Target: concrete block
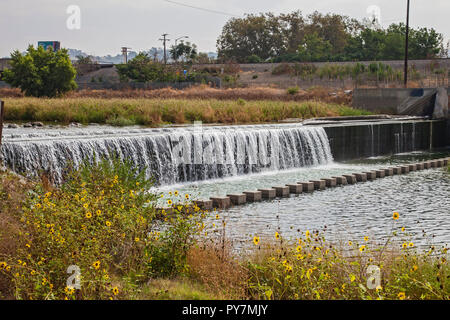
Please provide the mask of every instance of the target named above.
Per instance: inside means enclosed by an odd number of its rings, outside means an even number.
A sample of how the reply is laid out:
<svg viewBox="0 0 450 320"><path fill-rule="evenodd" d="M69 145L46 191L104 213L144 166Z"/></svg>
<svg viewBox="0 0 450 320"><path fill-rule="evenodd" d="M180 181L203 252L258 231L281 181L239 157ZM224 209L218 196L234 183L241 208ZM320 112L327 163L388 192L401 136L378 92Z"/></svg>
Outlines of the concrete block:
<svg viewBox="0 0 450 320"><path fill-rule="evenodd" d="M431 166L431 168L437 168L437 161L436 160L432 160L431 162L430 160Z"/></svg>
<svg viewBox="0 0 450 320"><path fill-rule="evenodd" d="M385 171L386 170L375 170L376 176L378 178L384 178L386 174Z"/></svg>
<svg viewBox="0 0 450 320"><path fill-rule="evenodd" d="M230 197L210 197L211 201L212 200L214 208L225 209L229 208L231 205L231 201Z"/></svg>
<svg viewBox="0 0 450 320"><path fill-rule="evenodd" d="M437 167L443 167L444 165L444 161L442 159L438 159L437 161L436 159Z"/></svg>
<svg viewBox="0 0 450 320"><path fill-rule="evenodd" d="M265 189L259 189L257 190L262 192L262 198L265 199L272 199L276 197L276 190L272 188L269 188Z"/></svg>
<svg viewBox="0 0 450 320"><path fill-rule="evenodd" d="M429 161L425 161L427 162L423 162L424 168L425 169L430 169L431 167L431 162Z"/></svg>
<svg viewBox="0 0 450 320"><path fill-rule="evenodd" d="M336 184L339 185L346 185L348 184L347 179L346 177L342 176L337 176L332 178L336 179Z"/></svg>
<svg viewBox="0 0 450 320"><path fill-rule="evenodd" d="M357 179L355 175L342 175L347 179L347 183L349 184L353 184L357 183Z"/></svg>
<svg viewBox="0 0 450 320"><path fill-rule="evenodd" d="M412 171L416 171L417 169L417 165L415 164L412 164L408 165L410 173Z"/></svg>
<svg viewBox="0 0 450 320"><path fill-rule="evenodd" d="M213 201L211 200L194 200L194 202L200 209L205 210L211 210L213 207Z"/></svg>
<svg viewBox="0 0 450 320"><path fill-rule="evenodd" d="M424 163L417 163L416 166L416 170L423 170L424 168Z"/></svg>
<svg viewBox="0 0 450 320"><path fill-rule="evenodd" d="M299 182L297 183L302 184L303 192L307 192L307 193L315 191L314 190L314 183L312 182Z"/></svg>
<svg viewBox="0 0 450 320"><path fill-rule="evenodd" d="M287 184L289 185L285 185L289 187L289 192L292 194L301 194L303 189L303 186L300 184Z"/></svg>
<svg viewBox="0 0 450 320"><path fill-rule="evenodd" d="M448 166L449 162L449 158L444 158L443 160L443 164L444 166Z"/></svg>
<svg viewBox="0 0 450 320"><path fill-rule="evenodd" d="M385 176L390 176L394 175L394 169L392 168L383 169L385 170Z"/></svg>
<svg viewBox="0 0 450 320"><path fill-rule="evenodd" d="M367 180L367 174L363 173L353 173L353 176L354 174L358 182L366 182Z"/></svg>
<svg viewBox="0 0 450 320"><path fill-rule="evenodd" d="M246 195L246 201L249 202L257 202L262 200L262 192L260 191L246 191L242 192Z"/></svg>
<svg viewBox="0 0 450 320"><path fill-rule="evenodd" d="M367 180L375 180L377 178L376 173L375 171L369 171L367 172L363 172L366 174L367 178Z"/></svg>
<svg viewBox="0 0 450 320"><path fill-rule="evenodd" d="M404 174L409 173L409 167L408 165L406 166L401 166L401 173Z"/></svg>
<svg viewBox="0 0 450 320"><path fill-rule="evenodd" d="M394 175L397 175L402 174L402 167L396 167L392 168L394 169Z"/></svg>
<svg viewBox="0 0 450 320"><path fill-rule="evenodd" d="M246 203L246 194L228 194L227 197L229 197L233 205L241 205Z"/></svg>
<svg viewBox="0 0 450 320"><path fill-rule="evenodd" d="M273 186L275 187L271 187L276 190L276 196L279 197L289 197L290 193L290 190L288 186Z"/></svg>
<svg viewBox="0 0 450 320"><path fill-rule="evenodd" d="M337 184L336 178L324 178L320 180L324 180L326 183L326 187L335 187Z"/></svg>
<svg viewBox="0 0 450 320"><path fill-rule="evenodd" d="M323 180L310 180L311 183L312 181L314 185L314 189L317 190L324 190L326 187L326 182Z"/></svg>

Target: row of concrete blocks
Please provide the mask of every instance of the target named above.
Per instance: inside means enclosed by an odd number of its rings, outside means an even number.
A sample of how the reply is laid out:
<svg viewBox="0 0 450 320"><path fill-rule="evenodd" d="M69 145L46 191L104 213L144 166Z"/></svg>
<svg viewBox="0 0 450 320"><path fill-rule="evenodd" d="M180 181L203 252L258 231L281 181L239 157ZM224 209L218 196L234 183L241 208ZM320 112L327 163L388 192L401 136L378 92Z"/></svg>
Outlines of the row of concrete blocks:
<svg viewBox="0 0 450 320"><path fill-rule="evenodd" d="M327 178L305 182L298 182L295 184L288 184L284 186L275 186L271 188L263 189L259 189L256 191L246 191L241 194L229 194L225 197L212 197L208 200L195 200L195 204L204 210L210 210L214 208L222 209L226 209L234 205L241 205L250 202L258 202L264 199L269 200L279 197L287 197L291 194L311 193L315 190L322 190L340 185L354 184L358 182L364 182L384 177L408 173L412 171L448 166L450 158L444 158L430 161L371 171Z"/></svg>

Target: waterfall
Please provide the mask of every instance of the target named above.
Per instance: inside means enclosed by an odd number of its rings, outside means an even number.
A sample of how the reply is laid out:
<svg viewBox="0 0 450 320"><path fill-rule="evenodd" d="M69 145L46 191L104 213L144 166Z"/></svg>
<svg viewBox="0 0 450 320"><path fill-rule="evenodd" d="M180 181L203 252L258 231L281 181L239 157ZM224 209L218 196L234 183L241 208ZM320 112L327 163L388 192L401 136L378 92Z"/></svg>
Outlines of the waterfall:
<svg viewBox="0 0 450 320"><path fill-rule="evenodd" d="M103 158L112 158L115 154L122 159L129 159L135 167L146 170L147 177L154 177L159 185L166 185L183 182L205 180L254 173L326 164L333 161L327 135L322 127L305 127L301 125L278 125L228 126L171 128L155 129L105 129L100 127L79 129L80 128L34 130L16 129L6 130L0 154L3 164L14 171L33 177L43 171L48 173L57 184L62 181L65 168L71 162L76 168L86 159L90 160Z"/></svg>

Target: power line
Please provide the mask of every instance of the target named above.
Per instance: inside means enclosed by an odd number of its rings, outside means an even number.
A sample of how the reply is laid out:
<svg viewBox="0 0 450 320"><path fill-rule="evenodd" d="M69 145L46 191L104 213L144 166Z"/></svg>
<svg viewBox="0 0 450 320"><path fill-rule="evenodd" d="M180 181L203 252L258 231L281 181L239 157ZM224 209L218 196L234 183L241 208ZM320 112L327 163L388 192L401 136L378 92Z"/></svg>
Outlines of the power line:
<svg viewBox="0 0 450 320"><path fill-rule="evenodd" d="M242 17L242 16L229 13L221 11L215 10L199 7L194 6L187 4L173 1L169 0L162 0L164 1L173 4L177 5L191 8L204 11L211 13L219 14L224 15L236 17Z"/></svg>

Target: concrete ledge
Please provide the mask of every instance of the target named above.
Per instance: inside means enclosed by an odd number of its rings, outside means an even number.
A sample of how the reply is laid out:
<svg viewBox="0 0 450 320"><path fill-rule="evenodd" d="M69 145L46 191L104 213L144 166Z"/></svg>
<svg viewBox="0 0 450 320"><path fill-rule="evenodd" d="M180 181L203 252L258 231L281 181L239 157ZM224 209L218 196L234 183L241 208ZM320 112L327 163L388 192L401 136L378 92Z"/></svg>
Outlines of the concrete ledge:
<svg viewBox="0 0 450 320"><path fill-rule="evenodd" d="M355 175L342 175L347 179L347 183L349 184L353 184L357 183L357 179Z"/></svg>
<svg viewBox="0 0 450 320"><path fill-rule="evenodd" d="M320 180L324 180L326 184L326 187L335 187L337 184L336 178L324 178Z"/></svg>
<svg viewBox="0 0 450 320"><path fill-rule="evenodd" d="M385 173L385 176L393 176L394 174L394 169L392 168L386 168L388 169L384 169Z"/></svg>
<svg viewBox="0 0 450 320"><path fill-rule="evenodd" d="M427 162L423 162L424 168L425 169L430 169L431 167L431 162L429 161L425 161Z"/></svg>
<svg viewBox="0 0 450 320"><path fill-rule="evenodd" d="M448 166L449 162L449 158L444 158L443 160L443 164L444 166Z"/></svg>
<svg viewBox="0 0 450 320"><path fill-rule="evenodd" d="M369 172L364 172L367 176L367 180L375 180L377 177L377 175L375 171L367 171Z"/></svg>
<svg viewBox="0 0 450 320"><path fill-rule="evenodd" d="M302 184L303 192L307 192L307 193L315 191L314 190L314 183L312 182L299 182L297 183Z"/></svg>
<svg viewBox="0 0 450 320"><path fill-rule="evenodd" d="M437 161L436 160L432 160L431 162L430 160L431 168L437 168Z"/></svg>
<svg viewBox="0 0 450 320"><path fill-rule="evenodd" d="M229 197L233 205L241 205L246 203L246 194L228 194L227 197Z"/></svg>
<svg viewBox="0 0 450 320"><path fill-rule="evenodd" d="M367 180L367 174L363 173L353 173L353 174L356 178L358 182L366 182Z"/></svg>
<svg viewBox="0 0 450 320"><path fill-rule="evenodd" d="M401 173L404 174L409 173L410 169L409 171L409 166L401 166Z"/></svg>
<svg viewBox="0 0 450 320"><path fill-rule="evenodd" d="M246 195L246 200L249 202L257 202L262 200L262 192L260 191L246 191L242 192Z"/></svg>
<svg viewBox="0 0 450 320"><path fill-rule="evenodd" d="M444 161L441 159L437 160L436 159L437 167L443 167L444 165Z"/></svg>
<svg viewBox="0 0 450 320"><path fill-rule="evenodd" d="M416 171L417 169L417 165L415 164L412 164L408 165L410 173L412 171Z"/></svg>
<svg viewBox="0 0 450 320"><path fill-rule="evenodd" d="M259 189L257 190L262 192L262 198L265 199L272 199L276 197L276 190L272 188L267 188L269 189Z"/></svg>
<svg viewBox="0 0 450 320"><path fill-rule="evenodd" d="M290 193L290 190L288 186L273 186L275 187L271 187L276 190L276 196L279 197L289 197Z"/></svg>
<svg viewBox="0 0 450 320"><path fill-rule="evenodd" d="M230 207L231 205L231 201L230 197L213 197L209 198L211 199L213 203L213 207L221 209L226 209Z"/></svg>
<svg viewBox="0 0 450 320"><path fill-rule="evenodd" d="M416 171L419 171L424 169L424 164L422 163L417 163L415 164L416 168Z"/></svg>
<svg viewBox="0 0 450 320"><path fill-rule="evenodd" d="M323 180L310 180L311 183L312 181L314 185L314 189L317 190L324 190L326 187L326 182Z"/></svg>
<svg viewBox="0 0 450 320"><path fill-rule="evenodd" d="M336 184L339 185L346 185L348 184L347 179L346 177L342 176L337 176L332 178L336 179Z"/></svg>
<svg viewBox="0 0 450 320"><path fill-rule="evenodd" d="M378 178L384 178L386 174L385 171L386 170L375 170L376 176Z"/></svg>
<svg viewBox="0 0 450 320"><path fill-rule="evenodd" d="M292 194L301 194L303 190L303 186L300 184L288 184L285 186L289 187L289 192Z"/></svg>
<svg viewBox="0 0 450 320"><path fill-rule="evenodd" d="M211 210L213 207L213 201L211 200L195 200L194 202L200 209L207 210Z"/></svg>

